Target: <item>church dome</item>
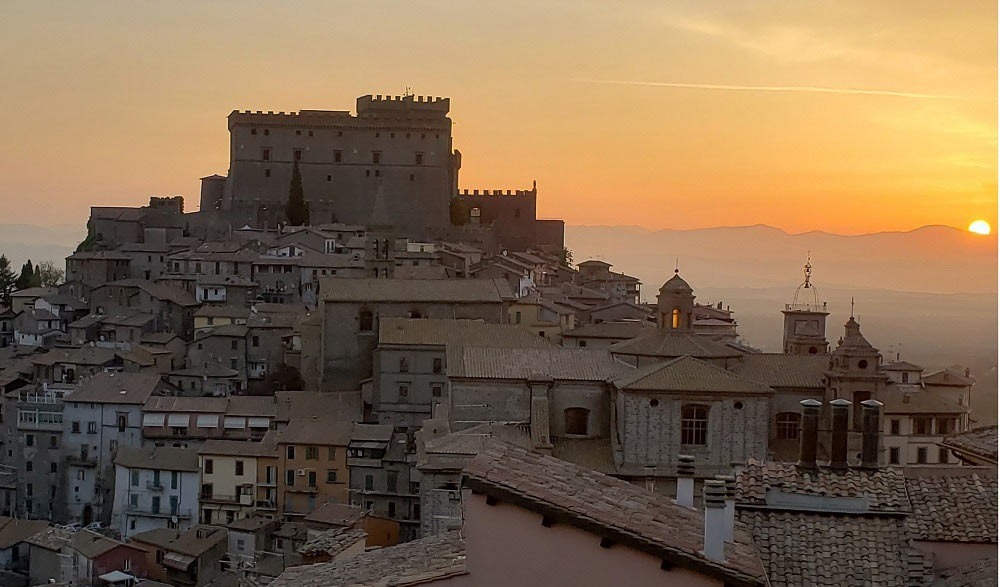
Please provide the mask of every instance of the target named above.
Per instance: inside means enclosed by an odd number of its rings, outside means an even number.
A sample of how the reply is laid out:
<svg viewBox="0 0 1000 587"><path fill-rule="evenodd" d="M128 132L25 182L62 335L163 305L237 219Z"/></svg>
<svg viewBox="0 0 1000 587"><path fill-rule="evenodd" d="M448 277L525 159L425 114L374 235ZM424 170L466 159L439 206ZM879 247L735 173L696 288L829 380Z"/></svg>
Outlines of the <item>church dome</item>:
<svg viewBox="0 0 1000 587"><path fill-rule="evenodd" d="M661 286L659 292L672 291L677 291L692 292L693 290L689 284L684 279L680 277L678 271L675 269L675 275Z"/></svg>

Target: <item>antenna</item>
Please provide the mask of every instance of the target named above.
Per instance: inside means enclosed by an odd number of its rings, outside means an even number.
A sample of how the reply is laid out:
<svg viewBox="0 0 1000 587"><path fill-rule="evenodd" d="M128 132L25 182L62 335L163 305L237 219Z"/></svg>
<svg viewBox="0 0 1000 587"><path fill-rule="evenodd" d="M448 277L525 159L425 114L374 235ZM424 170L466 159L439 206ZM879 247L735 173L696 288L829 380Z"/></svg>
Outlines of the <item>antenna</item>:
<svg viewBox="0 0 1000 587"><path fill-rule="evenodd" d="M675 259L675 267L674 272L675 274L679 274L679 257L678 257L676 258Z"/></svg>
<svg viewBox="0 0 1000 587"><path fill-rule="evenodd" d="M853 318L855 317L855 300L853 296L851 298L851 312L850 317Z"/></svg>

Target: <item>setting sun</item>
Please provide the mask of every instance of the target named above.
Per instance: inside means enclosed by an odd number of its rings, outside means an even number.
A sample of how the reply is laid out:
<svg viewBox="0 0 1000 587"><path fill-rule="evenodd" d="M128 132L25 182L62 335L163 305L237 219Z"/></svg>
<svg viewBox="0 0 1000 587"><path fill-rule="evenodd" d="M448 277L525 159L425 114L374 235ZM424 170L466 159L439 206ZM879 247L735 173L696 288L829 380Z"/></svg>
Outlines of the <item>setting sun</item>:
<svg viewBox="0 0 1000 587"><path fill-rule="evenodd" d="M982 235L988 235L991 231L991 227L989 223L983 220L976 220L969 225L968 229L970 232Z"/></svg>

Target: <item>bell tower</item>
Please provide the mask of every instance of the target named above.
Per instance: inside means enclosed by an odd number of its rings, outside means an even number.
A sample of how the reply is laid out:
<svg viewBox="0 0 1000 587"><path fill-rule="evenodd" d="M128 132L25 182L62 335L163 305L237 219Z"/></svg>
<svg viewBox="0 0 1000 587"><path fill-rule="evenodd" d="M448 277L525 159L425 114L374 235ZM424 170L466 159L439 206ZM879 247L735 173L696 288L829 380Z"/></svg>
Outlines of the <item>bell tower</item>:
<svg viewBox="0 0 1000 587"><path fill-rule="evenodd" d="M804 269L804 281L796 289L792 302L785 305L784 313L783 353L789 355L826 355L829 351L829 344L826 338L826 319L829 314L826 302L820 303L818 292L811 282L812 264L808 257Z"/></svg>
<svg viewBox="0 0 1000 587"><path fill-rule="evenodd" d="M883 394L887 380L885 373L882 369L882 358L880 352L863 335L853 312L854 303L852 298L852 313L844 328L844 334L831 354L827 379L827 400L842 399L852 402L852 410L850 421L852 430L860 431L862 402L871 399L884 401Z"/></svg>
<svg viewBox="0 0 1000 587"><path fill-rule="evenodd" d="M661 328L679 331L690 331L693 327L694 299L693 290L685 280L679 276L679 269L675 268L673 277L666 282L661 287L657 296L657 324Z"/></svg>

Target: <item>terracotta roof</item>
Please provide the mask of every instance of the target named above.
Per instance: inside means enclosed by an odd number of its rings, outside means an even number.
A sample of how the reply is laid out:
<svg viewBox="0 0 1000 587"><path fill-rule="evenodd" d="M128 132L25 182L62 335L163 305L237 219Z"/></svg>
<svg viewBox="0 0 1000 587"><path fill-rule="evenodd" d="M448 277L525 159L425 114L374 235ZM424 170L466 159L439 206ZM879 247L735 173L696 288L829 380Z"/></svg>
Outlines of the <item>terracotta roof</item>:
<svg viewBox="0 0 1000 587"><path fill-rule="evenodd" d="M726 345L712 341L703 336L690 332L679 332L668 329L657 328L648 334L642 335L634 339L613 344L610 350L617 355L628 355L667 358L675 358L687 355L698 358L717 358L740 357L743 353Z"/></svg>
<svg viewBox="0 0 1000 587"><path fill-rule="evenodd" d="M771 353L747 353L742 356L739 363L731 368L732 371L746 378L755 380L775 388L825 388L824 380L826 371L829 365L829 357L822 355L790 355Z"/></svg>
<svg viewBox="0 0 1000 587"><path fill-rule="evenodd" d="M886 385L884 396L884 406L883 413L888 414L906 414L913 413L936 414L963 414L969 411L969 407L960 405L951 399L939 396L937 392L925 389L911 393L905 393L898 385Z"/></svg>
<svg viewBox="0 0 1000 587"><path fill-rule="evenodd" d="M320 278L322 301L366 303L376 304L382 302L434 302L499 303L514 297L507 282L501 279L412 280L363 278L346 279L336 278Z"/></svg>
<svg viewBox="0 0 1000 587"><path fill-rule="evenodd" d="M50 527L32 536L25 540L29 544L54 551L58 551L69 544L74 532L60 528Z"/></svg>
<svg viewBox="0 0 1000 587"><path fill-rule="evenodd" d="M998 426L993 426L979 428L947 437L941 444L992 462L997 464L998 458Z"/></svg>
<svg viewBox="0 0 1000 587"><path fill-rule="evenodd" d="M164 396L151 396L144 404L143 412L193 412L216 413L224 413L228 405L227 398L221 397L186 397Z"/></svg>
<svg viewBox="0 0 1000 587"><path fill-rule="evenodd" d="M194 306L201 305L195 299L193 295L183 289L162 284L142 279L134 278L130 278L108 283L100 287L134 287L142 290L153 298L172 302L184 306Z"/></svg>
<svg viewBox="0 0 1000 587"><path fill-rule="evenodd" d="M815 471L801 471L794 464L751 461L737 473L737 499L740 506L756 506L777 509L813 511L838 511L842 509L860 509L855 513L877 513L906 514L910 509L905 480L901 472L893 468L882 468L875 470L852 468L842 472L822 467ZM790 503L782 498L782 494L793 494L821 499ZM835 498L853 498L842 507Z"/></svg>
<svg viewBox="0 0 1000 587"><path fill-rule="evenodd" d="M606 350L555 347L534 349L504 348L448 347L447 373L449 377L500 379L517 379L546 378L579 381L606 381L635 369L616 359Z"/></svg>
<svg viewBox="0 0 1000 587"><path fill-rule="evenodd" d="M206 525L198 525L184 531L176 529L160 528L133 535L132 540L158 546L166 550L196 557L201 555L221 541L226 539L227 534L225 529Z"/></svg>
<svg viewBox="0 0 1000 587"><path fill-rule="evenodd" d="M168 375L182 377L204 377L212 379L220 378L224 379L240 377L240 372L226 367L219 363L208 363L198 366L194 366L169 372Z"/></svg>
<svg viewBox="0 0 1000 587"><path fill-rule="evenodd" d="M970 563L942 571L939 577L932 583L932 587L996 587L998 574L998 561L996 555L986 558L977 560Z"/></svg>
<svg viewBox="0 0 1000 587"><path fill-rule="evenodd" d="M882 365L882 371L923 371L923 368L914 364L904 361L895 361Z"/></svg>
<svg viewBox="0 0 1000 587"><path fill-rule="evenodd" d="M304 391L279 391L275 393L276 413L276 420L280 422L307 420L318 414L327 414L341 421L362 421L362 403L360 391L342 391L326 392Z"/></svg>
<svg viewBox="0 0 1000 587"><path fill-rule="evenodd" d="M921 380L925 385L938 385L963 387L975 384L975 379L950 369L944 369L924 376Z"/></svg>
<svg viewBox="0 0 1000 587"><path fill-rule="evenodd" d="M680 566L721 579L728 584L764 585L766 580L762 566L749 536L743 527L737 527L736 542L726 545L725 561L720 563L704 558L700 553L704 540L704 516L702 512L676 505L669 499L627 482L561 460L507 444L498 443L488 447L467 463L464 470L464 482L472 489L612 539Z"/></svg>
<svg viewBox="0 0 1000 587"><path fill-rule="evenodd" d="M248 327L245 325L231 324L203 328L199 329L195 336L195 340L202 340L209 337L215 336L245 338L249 331Z"/></svg>
<svg viewBox="0 0 1000 587"><path fill-rule="evenodd" d="M169 447L149 447L145 448L123 447L118 449L118 453L114 461L116 465L132 469L153 469L188 472L196 472L200 471L197 452L188 449Z"/></svg>
<svg viewBox="0 0 1000 587"><path fill-rule="evenodd" d="M995 468L988 474L923 476L906 479L906 487L913 511L907 520L915 539L931 541L997 543L998 527L998 485Z"/></svg>
<svg viewBox="0 0 1000 587"><path fill-rule="evenodd" d="M162 384L159 374L153 373L98 373L85 381L80 388L65 396L65 402L82 402L142 405L153 395Z"/></svg>
<svg viewBox="0 0 1000 587"><path fill-rule="evenodd" d="M447 344L455 344L463 346L549 348L555 347L552 342L515 325L503 324L488 324L478 320L383 318L379 320L379 345L424 345L443 346Z"/></svg>
<svg viewBox="0 0 1000 587"><path fill-rule="evenodd" d="M301 555L308 556L328 555L335 556L352 546L366 539L367 533L362 529L333 528L317 535L298 548L296 552Z"/></svg>
<svg viewBox="0 0 1000 587"><path fill-rule="evenodd" d="M871 587L907 587L926 584L924 561L909 547L905 522L902 518L871 516L835 516L812 513L752 510L738 512L738 519L752 528L755 544L766 569L770 587ZM916 573L920 579L917 583L910 580L911 573Z"/></svg>
<svg viewBox="0 0 1000 587"><path fill-rule="evenodd" d="M576 327L563 333L563 338L603 338L617 340L629 340L648 332L648 328L655 328L655 325L648 321L638 320L624 322L604 322L597 324L589 324Z"/></svg>
<svg viewBox="0 0 1000 587"><path fill-rule="evenodd" d="M232 440L208 439L197 452L200 455L243 456L261 456L266 457L277 456L277 451L274 432L270 430L260 442L253 442L242 440Z"/></svg>
<svg viewBox="0 0 1000 587"><path fill-rule="evenodd" d="M31 287L11 292L10 297L13 298L38 298L58 294L58 288L52 287Z"/></svg>
<svg viewBox="0 0 1000 587"><path fill-rule="evenodd" d="M337 446L348 446L353 428L353 422L334 421L317 419L309 421L298 421L277 433L276 441L279 444L291 444Z"/></svg>
<svg viewBox="0 0 1000 587"><path fill-rule="evenodd" d="M250 309L244 306L226 305L204 305L194 312L194 317L215 317L248 318L251 312Z"/></svg>
<svg viewBox="0 0 1000 587"><path fill-rule="evenodd" d="M134 548L127 544L88 530L81 530L73 533L69 546L89 559L92 559L120 546L127 546Z"/></svg>
<svg viewBox="0 0 1000 587"><path fill-rule="evenodd" d="M365 514L364 510L359 506L335 503L328 503L318 507L304 517L305 522L313 522L333 525L345 527L352 526L361 520Z"/></svg>
<svg viewBox="0 0 1000 587"><path fill-rule="evenodd" d="M662 363L658 363L641 367L618 377L613 380L615 386L622 390L633 391L699 392L741 394L773 394L773 390L765 385L739 376L719 367L689 356L685 356Z"/></svg>
<svg viewBox="0 0 1000 587"><path fill-rule="evenodd" d="M116 350L107 348L88 345L70 349L54 349L43 354L33 356L31 362L40 365L52 365L60 363L83 365L103 366L113 361L116 356Z"/></svg>
<svg viewBox="0 0 1000 587"><path fill-rule="evenodd" d="M458 532L449 532L390 547L369 551L343 561L291 567L270 583L269 587L320 587L395 586L402 587L467 574L465 544Z"/></svg>
<svg viewBox="0 0 1000 587"><path fill-rule="evenodd" d="M48 522L41 520L29 520L15 519L7 517L1 517L2 525L0 525L0 550L8 549L21 542L23 542L45 530L49 527Z"/></svg>

